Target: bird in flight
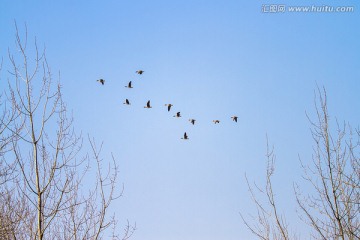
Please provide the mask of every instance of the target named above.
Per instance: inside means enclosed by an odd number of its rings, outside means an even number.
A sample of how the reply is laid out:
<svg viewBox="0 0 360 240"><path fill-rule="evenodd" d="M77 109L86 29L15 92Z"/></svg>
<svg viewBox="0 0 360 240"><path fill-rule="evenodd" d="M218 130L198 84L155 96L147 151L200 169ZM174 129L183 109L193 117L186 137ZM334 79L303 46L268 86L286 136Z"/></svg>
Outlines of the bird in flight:
<svg viewBox="0 0 360 240"><path fill-rule="evenodd" d="M193 125L194 125L196 120L194 119L189 119L190 123Z"/></svg>
<svg viewBox="0 0 360 240"><path fill-rule="evenodd" d="M140 75L142 75L144 71L142 70L137 70L136 73Z"/></svg>
<svg viewBox="0 0 360 240"><path fill-rule="evenodd" d="M105 81L104 79L100 79L96 81L100 82L102 85L104 85Z"/></svg>
<svg viewBox="0 0 360 240"><path fill-rule="evenodd" d="M169 112L170 110L173 105L171 104L165 104L165 107L166 105Z"/></svg>
<svg viewBox="0 0 360 240"><path fill-rule="evenodd" d="M220 120L213 120L214 124L216 124L220 123Z"/></svg>
<svg viewBox="0 0 360 240"><path fill-rule="evenodd" d="M234 120L233 121L237 122L238 117L236 116L234 116L230 117Z"/></svg>
<svg viewBox="0 0 360 240"><path fill-rule="evenodd" d="M181 116L180 112L177 112L176 115L172 116L174 117L178 117L177 118L181 117Z"/></svg>
<svg viewBox="0 0 360 240"><path fill-rule="evenodd" d="M152 108L150 104L150 100L149 100L146 105L146 106L143 107L145 108Z"/></svg>
<svg viewBox="0 0 360 240"><path fill-rule="evenodd" d="M129 81L128 85L124 87L130 88L134 88L132 86L132 81Z"/></svg>
<svg viewBox="0 0 360 240"><path fill-rule="evenodd" d="M127 105L131 105L128 99L127 98L123 104Z"/></svg>
<svg viewBox="0 0 360 240"><path fill-rule="evenodd" d="M186 132L185 132L183 137L180 139L188 140L189 139Z"/></svg>

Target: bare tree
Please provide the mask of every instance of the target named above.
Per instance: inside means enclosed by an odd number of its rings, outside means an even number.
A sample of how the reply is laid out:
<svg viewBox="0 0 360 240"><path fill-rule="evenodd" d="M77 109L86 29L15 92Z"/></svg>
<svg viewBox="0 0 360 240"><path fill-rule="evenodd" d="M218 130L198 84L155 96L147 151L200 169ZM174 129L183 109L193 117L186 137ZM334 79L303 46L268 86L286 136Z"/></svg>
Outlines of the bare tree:
<svg viewBox="0 0 360 240"><path fill-rule="evenodd" d="M282 214L279 213L279 208L275 200L275 195L273 190L272 179L273 175L275 171L275 164L276 156L274 153L274 148L269 146L268 139L267 142L267 151L266 155L267 159L266 178L266 184L264 188L259 187L255 182L253 186L249 183L247 176L245 176L250 194L255 205L257 210L257 216L250 216L250 217L254 223L252 223L248 220L241 214L243 221L250 231L260 239L266 240L275 239L282 239L284 240L295 239L295 234L293 237L289 235L289 228L285 218ZM259 196L258 198L256 192L257 192L265 196L265 202L261 202Z"/></svg>
<svg viewBox="0 0 360 240"><path fill-rule="evenodd" d="M10 151L11 147L12 138L16 137L16 134L12 132L7 130L7 126L18 117L18 116L14 110L14 108L9 107L3 97L3 93L0 93L0 149L0 185L1 185L8 181L10 177L14 177L13 170L14 172L14 165L8 165L6 161L4 160L4 156L6 152ZM2 61L0 67L0 74L2 69ZM4 82L3 81L0 77L0 82Z"/></svg>
<svg viewBox="0 0 360 240"><path fill-rule="evenodd" d="M0 239L12 239L12 233L16 225L15 223L17 219L14 215L14 209L17 205L21 209L21 203L17 203L13 201L12 194L13 189L8 187L6 184L10 181L16 178L17 174L15 164L11 162L6 161L5 154L11 151L11 143L16 137L16 132L8 131L7 126L16 119L17 119L18 115L10 105L9 107L5 99L4 92L0 94L0 202L3 204L0 204ZM0 67L0 74L2 69L2 61ZM0 78L0 83L5 81ZM21 125L20 127L17 129L21 129Z"/></svg>
<svg viewBox="0 0 360 240"><path fill-rule="evenodd" d="M20 37L19 31L16 25L16 44L19 55L13 55L9 50L9 57L12 67L7 98L13 108L15 117L1 122L4 130L14 136L9 142L11 146L10 151L6 152L6 165L16 164L16 176L2 185L0 190L6 192L2 196L0 201L1 221L6 221L3 225L0 221L0 238L15 239L102 239L105 233L111 235L109 227L116 224L115 218L109 215L109 206L117 198L121 196L122 192L116 193L116 184L118 169L113 156L111 162L105 163L100 157L101 148L97 148L94 139L88 138L90 152L84 154L83 138L75 133L72 124L74 119L68 116L68 111L62 98L60 82L55 82L44 51L40 51L35 39L34 61L28 57L27 40L27 30L24 37ZM122 239L126 239L134 233L135 227L128 225ZM90 166L94 166L96 170L96 177L93 183L89 182L93 178L87 177L90 172ZM115 239L119 239L114 232L111 236ZM95 187L84 188L84 184ZM107 169L103 169L104 164L108 165Z"/></svg>
<svg viewBox="0 0 360 240"><path fill-rule="evenodd" d="M309 225L311 230L310 237L314 239L336 239L351 240L360 239L360 159L359 154L360 134L359 130L353 131L349 124L337 125L335 134L331 130L327 105L327 98L325 88L322 92L318 89L318 100L315 100L315 106L317 117L315 122L308 117L312 127L312 136L315 143L312 165L305 165L302 161L302 166L304 173L305 183L310 183L314 191L305 195L301 191L301 186L298 184L294 184L294 189L296 201L301 213L300 218ZM248 183L249 189L254 203L257 208L257 218L252 217L252 223L241 215L245 224L259 239L296 239L296 235L289 236L289 228L284 217L278 214L279 209L275 201L271 178L274 172L275 164L274 165L275 156L272 149L267 148L267 156L268 162L266 176L266 184L265 191L255 185L256 189L265 194L269 207L261 203L254 192L254 188Z"/></svg>
<svg viewBox="0 0 360 240"><path fill-rule="evenodd" d="M360 182L359 131L354 132L348 124L341 125L337 122L337 127L335 135L331 132L329 116L327 106L327 98L325 88L322 92L318 89L319 97L318 104L315 100L317 117L316 122L310 121L312 125L312 135L315 143L312 167L302 164L306 181L312 185L315 191L314 195L303 196L298 185L295 186L295 190L297 202L303 214L303 219L314 229L313 236L317 239L360 239Z"/></svg>

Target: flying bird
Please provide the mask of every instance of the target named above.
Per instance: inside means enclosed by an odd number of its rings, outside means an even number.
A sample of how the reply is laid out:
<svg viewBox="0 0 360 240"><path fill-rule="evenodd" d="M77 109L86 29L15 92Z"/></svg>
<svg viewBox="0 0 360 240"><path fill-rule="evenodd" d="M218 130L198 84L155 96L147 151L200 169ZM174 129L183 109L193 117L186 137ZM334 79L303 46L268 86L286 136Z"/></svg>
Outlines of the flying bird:
<svg viewBox="0 0 360 240"><path fill-rule="evenodd" d="M234 116L230 117L234 120L233 121L237 122L238 117L236 116Z"/></svg>
<svg viewBox="0 0 360 240"><path fill-rule="evenodd" d="M137 70L136 73L140 75L142 75L144 71L142 70Z"/></svg>
<svg viewBox="0 0 360 240"><path fill-rule="evenodd" d="M143 107L145 108L152 108L150 104L150 100L149 100L146 105L146 106Z"/></svg>
<svg viewBox="0 0 360 240"><path fill-rule="evenodd" d="M131 105L128 99L127 98L123 104L127 105Z"/></svg>
<svg viewBox="0 0 360 240"><path fill-rule="evenodd" d="M189 139L186 133L187 132L185 132L183 137L180 139L188 140Z"/></svg>
<svg viewBox="0 0 360 240"><path fill-rule="evenodd" d="M194 119L189 119L189 121L190 121L192 125L194 125L196 120Z"/></svg>
<svg viewBox="0 0 360 240"><path fill-rule="evenodd" d="M132 81L129 81L128 85L124 87L130 88L134 88L132 86Z"/></svg>
<svg viewBox="0 0 360 240"><path fill-rule="evenodd" d="M170 110L173 105L171 104L165 104L165 107L166 105L169 112Z"/></svg>
<svg viewBox="0 0 360 240"><path fill-rule="evenodd" d="M213 120L214 124L216 124L220 123L220 120Z"/></svg>
<svg viewBox="0 0 360 240"><path fill-rule="evenodd" d="M100 82L102 85L104 85L105 81L104 79L100 79L96 81Z"/></svg>
<svg viewBox="0 0 360 240"><path fill-rule="evenodd" d="M181 117L181 116L180 112L177 112L176 115L172 116L174 117L178 117L177 118Z"/></svg>

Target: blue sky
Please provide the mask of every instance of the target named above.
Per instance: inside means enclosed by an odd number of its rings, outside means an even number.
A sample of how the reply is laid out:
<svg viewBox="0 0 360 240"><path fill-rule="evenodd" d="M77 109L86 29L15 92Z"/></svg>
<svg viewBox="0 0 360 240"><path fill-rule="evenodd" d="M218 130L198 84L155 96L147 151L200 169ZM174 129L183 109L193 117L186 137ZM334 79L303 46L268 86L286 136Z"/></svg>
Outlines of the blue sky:
<svg viewBox="0 0 360 240"><path fill-rule="evenodd" d="M242 223L239 213L255 213L244 178L245 172L251 181L263 184L266 162L266 133L277 154L277 171L274 180L276 195L291 223L298 223L294 198L290 198L293 181L301 181L298 154L305 161L311 161L312 145L308 121L304 111L314 118L314 91L317 86L326 86L329 99L329 108L332 120L347 121L355 127L359 125L360 59L359 1L313 1L211 1L146 1L142 0L128 1L14 1L0 2L0 54L6 62L8 48L14 49L14 19L22 31L27 23L30 43L36 37L40 46L46 45L47 58L55 76L60 70L64 97L69 109L73 111L76 129L104 142L104 154L113 153L120 166L120 180L125 186L124 197L117 201L111 210L118 215L120 231L127 218L139 227L132 239L162 240L169 239L255 239ZM310 5L355 6L354 13L261 13L262 4ZM185 130L189 134L189 142L180 140ZM166 110L165 103L175 104L170 114ZM172 117L177 110L184 116L180 120ZM153 109L144 109L147 100L151 100ZM133 103L130 107L122 104L126 97ZM198 119L195 126L189 125L188 118ZM101 77L107 82L102 86L95 81ZM231 115L239 116L238 124L231 121ZM146 70L142 76L134 74L137 69ZM133 90L124 87L129 81L133 82ZM219 125L212 124L213 119L222 120ZM299 232L307 230L293 225ZM1 75L3 80L6 75L5 68Z"/></svg>

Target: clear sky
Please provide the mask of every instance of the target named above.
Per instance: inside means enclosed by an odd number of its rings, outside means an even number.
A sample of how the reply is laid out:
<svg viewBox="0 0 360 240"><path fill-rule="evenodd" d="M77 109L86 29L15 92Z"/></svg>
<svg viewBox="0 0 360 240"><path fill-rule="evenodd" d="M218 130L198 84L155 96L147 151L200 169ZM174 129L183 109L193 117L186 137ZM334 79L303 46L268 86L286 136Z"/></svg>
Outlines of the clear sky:
<svg viewBox="0 0 360 240"><path fill-rule="evenodd" d="M252 0L248 1L230 0L220 1L210 0L188 1L143 0L13 1L1 0L0 5L0 54L6 62L8 48L14 50L14 19L22 31L27 23L30 44L36 35L39 46L46 46L48 60L55 76L60 70L64 98L74 115L76 130L104 142L104 154L114 153L120 168L120 180L125 186L124 196L113 205L111 211L117 214L120 231L127 220L137 223L138 229L132 239L161 240L176 240L255 239L242 223L239 212L255 214L245 181L245 172L251 181L263 184L266 162L266 133L275 148L277 156L277 169L274 182L277 200L291 223L298 223L292 189L293 182L302 180L298 154L306 162L311 162L312 140L305 111L314 118L314 91L317 85L327 87L331 120L347 121L355 127L359 126L360 78L360 3L356 0L312 0L306 1L288 0L282 1ZM290 12L289 6L354 6L354 12ZM285 3L285 12L269 13L269 6ZM166 102L175 105L169 114L165 108ZM306 236L305 229L298 225L292 227ZM144 109L147 100L151 100L153 109ZM122 104L126 97L132 102L131 107ZM186 130L190 139L186 141L180 139ZM95 81L100 78L106 79L104 87ZM230 121L233 114L239 116L238 123ZM177 119L172 116L180 110L183 118ZM195 127L188 122L189 117L197 120ZM133 84L133 90L124 87L130 80ZM146 71L141 76L134 73L139 69ZM220 119L220 124L212 124L213 119ZM6 68L0 75L6 76Z"/></svg>

